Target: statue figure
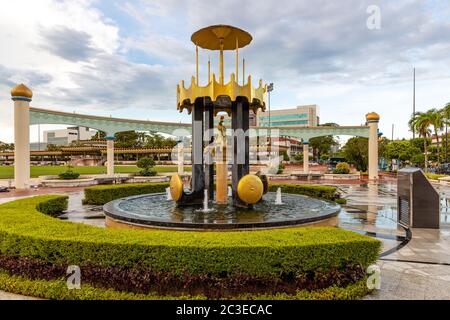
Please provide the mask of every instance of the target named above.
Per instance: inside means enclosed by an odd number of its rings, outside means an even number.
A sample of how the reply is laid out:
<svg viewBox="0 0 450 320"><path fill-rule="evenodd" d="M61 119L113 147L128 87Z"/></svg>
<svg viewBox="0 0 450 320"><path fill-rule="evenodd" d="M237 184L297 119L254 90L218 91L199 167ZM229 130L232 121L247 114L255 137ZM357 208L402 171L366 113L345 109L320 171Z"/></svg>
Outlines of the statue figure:
<svg viewBox="0 0 450 320"><path fill-rule="evenodd" d="M224 116L221 116L218 125L217 124L218 134L214 137L213 138L213 142L205 147L204 150L204 154L210 154L213 158L217 154L221 155L224 154L226 147L227 142L226 135L226 128L223 124L224 120Z"/></svg>
<svg viewBox="0 0 450 320"><path fill-rule="evenodd" d="M224 116L222 115L218 124L217 128L219 132L218 133L215 145L216 145L216 148L219 148L220 152L223 152L226 147L226 129L224 125L223 124L224 120Z"/></svg>

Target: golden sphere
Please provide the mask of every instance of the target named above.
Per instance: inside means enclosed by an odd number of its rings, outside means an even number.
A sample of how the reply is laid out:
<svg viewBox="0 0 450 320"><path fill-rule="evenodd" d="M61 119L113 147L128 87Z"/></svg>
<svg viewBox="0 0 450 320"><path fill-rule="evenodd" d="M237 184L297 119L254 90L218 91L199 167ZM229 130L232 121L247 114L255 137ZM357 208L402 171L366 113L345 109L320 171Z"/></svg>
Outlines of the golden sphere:
<svg viewBox="0 0 450 320"><path fill-rule="evenodd" d="M24 84L20 84L16 86L11 90L11 96L14 97L24 97L29 98L31 99L33 95L32 91L26 86Z"/></svg>
<svg viewBox="0 0 450 320"><path fill-rule="evenodd" d="M175 174L171 177L170 184L170 192L173 200L175 201L179 201L181 198L183 194L183 183L181 177L178 175L180 174Z"/></svg>
<svg viewBox="0 0 450 320"><path fill-rule="evenodd" d="M369 121L378 121L380 120L380 116L376 113L375 112L371 112L366 115L366 120Z"/></svg>
<svg viewBox="0 0 450 320"><path fill-rule="evenodd" d="M263 183L257 175L249 174L243 177L242 177L238 184L237 191L239 198L244 202L248 204L255 204L260 201L263 195L264 188Z"/></svg>

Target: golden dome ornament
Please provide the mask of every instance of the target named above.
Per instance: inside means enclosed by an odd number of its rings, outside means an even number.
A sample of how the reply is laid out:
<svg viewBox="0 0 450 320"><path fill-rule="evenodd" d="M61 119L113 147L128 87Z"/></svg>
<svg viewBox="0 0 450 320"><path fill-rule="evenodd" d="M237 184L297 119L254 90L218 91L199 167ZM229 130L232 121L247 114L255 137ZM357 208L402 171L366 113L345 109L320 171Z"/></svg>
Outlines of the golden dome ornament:
<svg viewBox="0 0 450 320"><path fill-rule="evenodd" d="M31 99L33 95L32 91L26 86L22 83L14 87L11 91L11 95L13 98L16 97L21 97Z"/></svg>
<svg viewBox="0 0 450 320"><path fill-rule="evenodd" d="M380 120L380 116L375 112L369 112L371 113L366 114L366 121L369 122L373 122L378 121Z"/></svg>
<svg viewBox="0 0 450 320"><path fill-rule="evenodd" d="M237 191L240 200L250 205L258 203L262 198L264 190L264 186L263 183L259 177L253 174L249 174L243 177L242 177L238 184Z"/></svg>
<svg viewBox="0 0 450 320"><path fill-rule="evenodd" d="M171 177L170 184L170 193L172 197L173 200L177 202L180 200L183 194L183 183L181 178L179 174L175 174Z"/></svg>

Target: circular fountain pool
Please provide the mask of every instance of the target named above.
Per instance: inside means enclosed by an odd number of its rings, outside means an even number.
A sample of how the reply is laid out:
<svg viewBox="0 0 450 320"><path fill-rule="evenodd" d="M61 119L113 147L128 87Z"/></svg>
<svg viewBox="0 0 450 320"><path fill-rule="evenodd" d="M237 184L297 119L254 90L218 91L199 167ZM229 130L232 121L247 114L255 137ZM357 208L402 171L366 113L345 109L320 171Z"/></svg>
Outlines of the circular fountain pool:
<svg viewBox="0 0 450 320"><path fill-rule="evenodd" d="M168 201L165 194L160 193L128 197L112 201L106 204L103 209L107 218L105 223L110 227L147 228L151 227L156 228L207 230L214 229L254 229L301 225L336 225L340 206L326 201L295 194L283 194L281 205L275 205L276 193L269 192L264 196L263 200L251 209L239 209L232 206L230 201L230 205L217 205L210 201L209 206L213 210L209 212L202 212L202 206L177 207L173 201Z"/></svg>

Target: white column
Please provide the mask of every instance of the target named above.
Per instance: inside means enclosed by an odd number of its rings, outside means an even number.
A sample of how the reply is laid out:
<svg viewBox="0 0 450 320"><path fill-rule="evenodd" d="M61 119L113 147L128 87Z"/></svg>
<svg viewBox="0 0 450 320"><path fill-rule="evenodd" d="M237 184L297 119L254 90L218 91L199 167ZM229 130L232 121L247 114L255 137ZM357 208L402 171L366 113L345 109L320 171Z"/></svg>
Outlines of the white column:
<svg viewBox="0 0 450 320"><path fill-rule="evenodd" d="M179 175L183 175L184 173L184 143L181 141L180 141L177 146L177 150L178 152L177 156L178 160L178 173Z"/></svg>
<svg viewBox="0 0 450 320"><path fill-rule="evenodd" d="M368 169L369 180L378 180L378 130L379 116L375 113L371 113L366 116L366 118L369 128L369 136L368 149L369 147L368 154L369 154Z"/></svg>
<svg viewBox="0 0 450 320"><path fill-rule="evenodd" d="M29 111L32 94L30 90L23 85L15 87L11 92L12 98L14 102L14 142L15 146L14 153L14 166L15 188L18 189L26 189L30 188L30 127L29 129L30 121L30 116Z"/></svg>
<svg viewBox="0 0 450 320"><path fill-rule="evenodd" d="M309 173L309 143L308 141L304 141L303 144L303 172L305 173Z"/></svg>
<svg viewBox="0 0 450 320"><path fill-rule="evenodd" d="M111 134L111 136L106 137L107 141L107 175L109 176L113 176L114 174L114 138Z"/></svg>

